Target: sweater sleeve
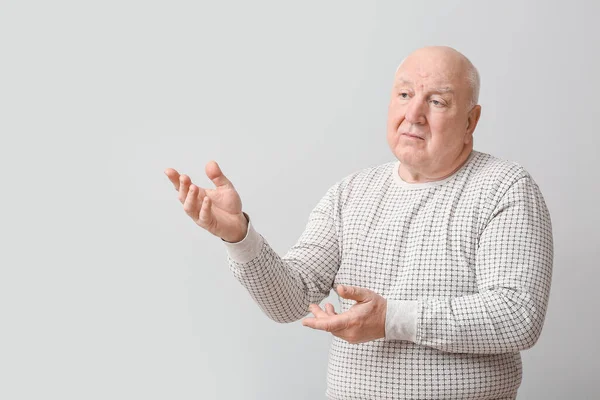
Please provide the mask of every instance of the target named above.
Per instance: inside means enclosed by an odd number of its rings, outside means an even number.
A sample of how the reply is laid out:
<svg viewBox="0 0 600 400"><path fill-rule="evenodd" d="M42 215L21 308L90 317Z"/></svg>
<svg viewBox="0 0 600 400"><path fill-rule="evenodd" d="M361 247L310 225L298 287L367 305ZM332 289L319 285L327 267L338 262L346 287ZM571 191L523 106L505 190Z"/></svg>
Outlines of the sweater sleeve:
<svg viewBox="0 0 600 400"><path fill-rule="evenodd" d="M265 314L276 322L284 323L297 321L309 313L308 306L312 303L320 303L331 291L335 276L339 268L340 258L337 231L335 223L336 195L340 183L336 183L327 192L310 213L306 227L294 246L282 257L275 252L263 236L256 231L249 216L246 214L249 221L246 237L240 242L233 243L225 242L229 267L235 277L246 289Z"/></svg>
<svg viewBox="0 0 600 400"><path fill-rule="evenodd" d="M386 338L409 340L447 352L488 354L516 352L532 347L540 336L545 317L550 290L553 260L553 240L550 216L539 188L529 176L517 179L502 197L492 213L488 223L480 236L475 263L477 278L478 293L449 299L421 298L415 301L397 301L388 306L387 316L398 314L397 310L405 310L402 317L386 323Z"/></svg>

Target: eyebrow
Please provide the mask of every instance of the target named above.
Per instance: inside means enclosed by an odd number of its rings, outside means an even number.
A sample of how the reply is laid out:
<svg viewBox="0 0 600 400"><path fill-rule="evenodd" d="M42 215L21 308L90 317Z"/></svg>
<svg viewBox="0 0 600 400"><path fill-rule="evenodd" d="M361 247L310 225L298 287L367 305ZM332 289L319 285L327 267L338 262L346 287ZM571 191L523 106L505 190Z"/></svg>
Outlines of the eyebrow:
<svg viewBox="0 0 600 400"><path fill-rule="evenodd" d="M454 91L452 87L447 86L445 87L440 87L434 88L429 92L434 93L454 93ZM405 79L400 79L396 81L395 86L402 85L413 85L413 82Z"/></svg>

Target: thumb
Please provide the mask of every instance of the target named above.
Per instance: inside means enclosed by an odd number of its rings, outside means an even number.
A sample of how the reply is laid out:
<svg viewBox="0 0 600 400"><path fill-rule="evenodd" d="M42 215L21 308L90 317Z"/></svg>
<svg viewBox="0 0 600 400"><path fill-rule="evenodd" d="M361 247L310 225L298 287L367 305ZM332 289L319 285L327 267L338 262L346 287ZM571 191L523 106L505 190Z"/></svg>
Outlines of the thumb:
<svg viewBox="0 0 600 400"><path fill-rule="evenodd" d="M218 187L225 186L229 186L233 187L233 185L229 179L223 174L217 162L213 160L206 164L205 170L206 174L211 181Z"/></svg>
<svg viewBox="0 0 600 400"><path fill-rule="evenodd" d="M371 298L371 290L359 287L343 285L337 285L337 291L340 296L346 299L350 299L355 300L360 302L365 301Z"/></svg>

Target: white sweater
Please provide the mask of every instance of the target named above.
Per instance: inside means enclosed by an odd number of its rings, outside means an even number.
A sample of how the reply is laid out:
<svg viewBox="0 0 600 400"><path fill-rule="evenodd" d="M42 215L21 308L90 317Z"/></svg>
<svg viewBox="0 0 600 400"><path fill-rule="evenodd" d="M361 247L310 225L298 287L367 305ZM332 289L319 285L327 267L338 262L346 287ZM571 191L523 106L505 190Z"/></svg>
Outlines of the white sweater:
<svg viewBox="0 0 600 400"><path fill-rule="evenodd" d="M550 216L538 186L522 166L473 150L464 166L445 180L425 183L405 183L398 174L399 161L393 161L352 173L331 186L310 214L306 227L295 245L282 257L276 254L263 236L257 233L250 220L246 237L238 243L225 242L231 271L268 316L278 322L293 322L307 316L309 303L320 303L338 283L372 289L388 300L384 338L360 344L351 344L333 335L329 356L326 396L333 400L368 399L514 399L522 379L522 365L519 351L530 348L538 339L544 322L551 282L553 258L553 242ZM341 312L348 310L356 302L340 298Z"/></svg>

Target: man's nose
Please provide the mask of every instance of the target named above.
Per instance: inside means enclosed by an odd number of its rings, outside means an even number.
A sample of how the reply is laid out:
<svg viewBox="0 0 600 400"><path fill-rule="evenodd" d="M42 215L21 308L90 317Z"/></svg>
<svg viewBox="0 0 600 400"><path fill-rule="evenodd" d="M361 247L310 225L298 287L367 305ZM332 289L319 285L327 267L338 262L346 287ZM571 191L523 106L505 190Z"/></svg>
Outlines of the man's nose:
<svg viewBox="0 0 600 400"><path fill-rule="evenodd" d="M424 107L424 103L419 98L415 97L409 102L406 110L405 119L412 124L425 124L426 120Z"/></svg>

